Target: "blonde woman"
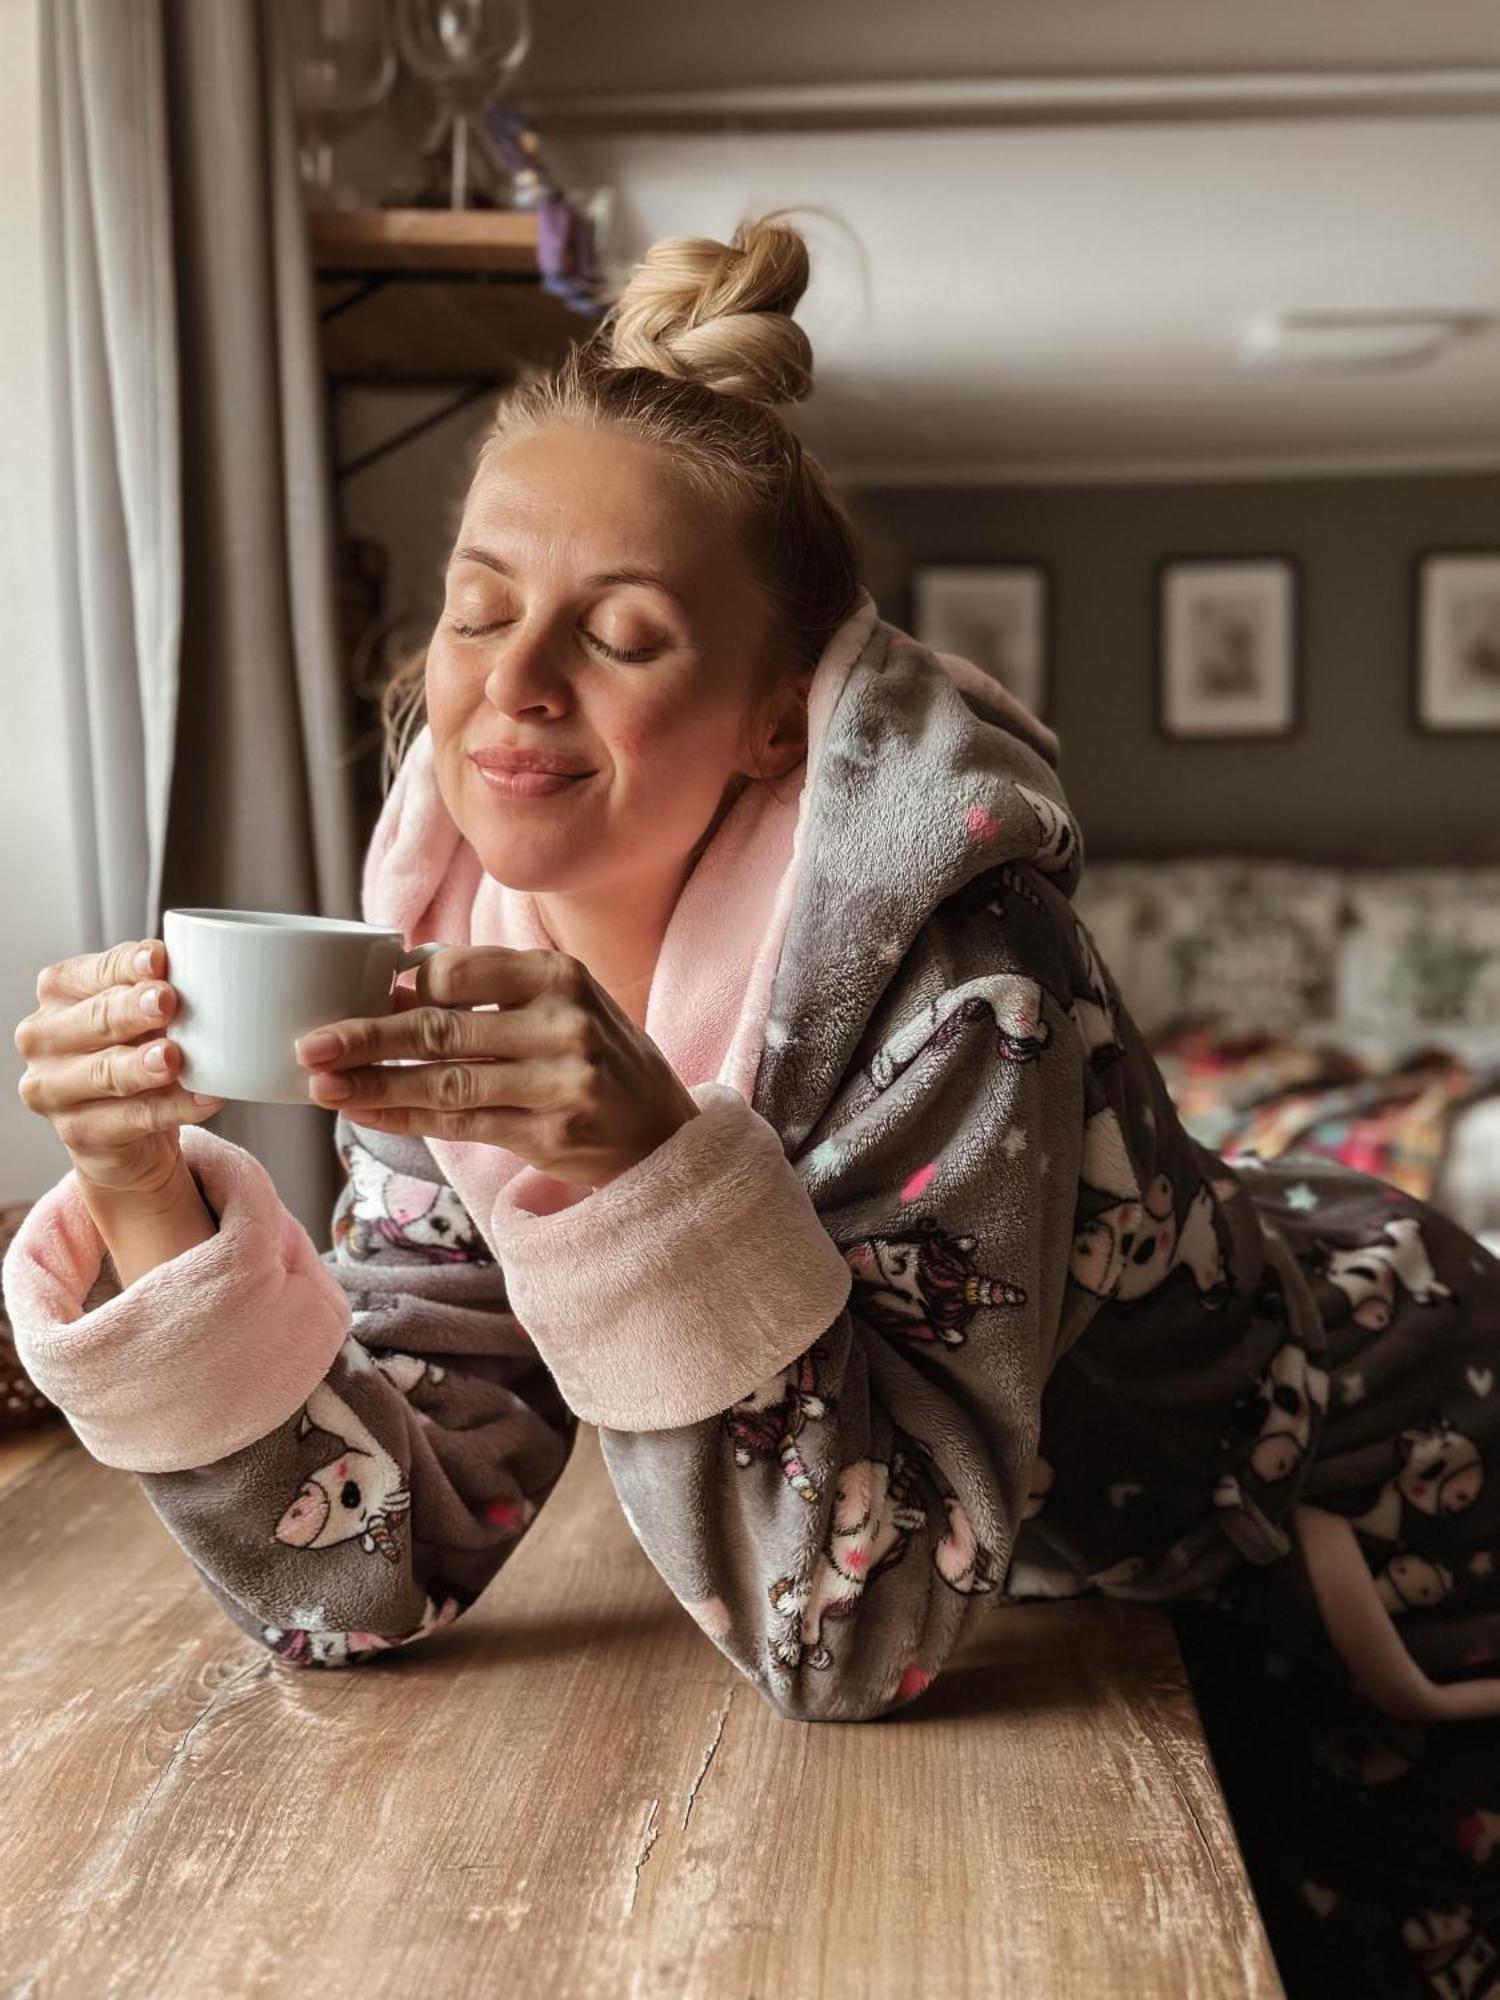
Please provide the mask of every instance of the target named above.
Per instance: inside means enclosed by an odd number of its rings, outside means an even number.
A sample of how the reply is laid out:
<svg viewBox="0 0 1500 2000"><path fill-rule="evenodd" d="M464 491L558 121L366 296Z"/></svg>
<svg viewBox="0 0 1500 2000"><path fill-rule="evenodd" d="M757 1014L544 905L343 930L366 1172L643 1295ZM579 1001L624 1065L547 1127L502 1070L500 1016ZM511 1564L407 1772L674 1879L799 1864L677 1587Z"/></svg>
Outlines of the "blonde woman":
<svg viewBox="0 0 1500 2000"><path fill-rule="evenodd" d="M809 276L802 236L774 215L717 240L657 243L590 345L504 393L477 459L429 648L387 707L395 772L365 863L364 917L442 945L390 1018L339 1023L334 1046L303 1045L311 1102L332 1105L346 1180L321 1257L252 1155L213 1134L176 1079L171 972L158 939L47 967L18 1036L27 1104L53 1121L74 1166L32 1209L4 1264L6 1298L25 1365L104 1463L130 1468L230 1619L289 1665L337 1667L418 1642L474 1604L546 1505L582 1420L593 1424L631 1530L689 1614L780 1715L870 1721L921 1700L969 1619L1014 1598L1095 1593L1211 1610L1284 1726L1231 1801L1286 1966L1323 1985L1357 1967L1360 1994L1439 1991L1432 1968L1485 1945L1500 1912L1500 1679L1474 1670L1500 1643L1488 1552L1498 1527L1500 1262L1420 1200L1314 1156L1230 1165L1192 1139L1071 901L1084 861L1053 734L967 661L934 654L876 614L844 508L778 411L810 391L811 349L792 316Z"/></svg>

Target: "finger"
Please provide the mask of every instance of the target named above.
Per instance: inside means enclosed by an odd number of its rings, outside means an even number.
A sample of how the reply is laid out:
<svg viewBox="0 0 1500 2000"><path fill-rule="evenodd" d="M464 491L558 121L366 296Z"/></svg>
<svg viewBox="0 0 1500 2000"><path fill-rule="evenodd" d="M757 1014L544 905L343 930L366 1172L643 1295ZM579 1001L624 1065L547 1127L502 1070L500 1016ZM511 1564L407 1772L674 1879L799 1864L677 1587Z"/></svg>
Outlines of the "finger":
<svg viewBox="0 0 1500 2000"><path fill-rule="evenodd" d="M425 1008L500 1016L518 1010L541 995L581 996L592 983L581 964L562 953L501 947L449 947L417 967L417 988L395 987L392 1013L375 1017L356 1017L330 1023L327 1030L339 1035L343 1045L339 1058L346 1063L403 1055L507 1053L510 1045L485 1037L473 1043L444 1039L449 1030L436 1023L433 1040L424 1040L412 1027L412 1018ZM319 1066L335 1058L319 1056Z"/></svg>
<svg viewBox="0 0 1500 2000"><path fill-rule="evenodd" d="M560 1072L557 1059L534 1057L450 1063L432 1062L403 1063L346 1070L320 1070L308 1083L311 1101L330 1105L357 1120L366 1110L406 1108L470 1121L488 1112L531 1115L557 1105L576 1078ZM348 1091L339 1096L339 1087L348 1084Z"/></svg>
<svg viewBox="0 0 1500 2000"><path fill-rule="evenodd" d="M181 1083L182 1049L164 1033L157 1032L133 1042L114 1042L59 1054L39 1066L34 1108L49 1116L106 1100L128 1098Z"/></svg>
<svg viewBox="0 0 1500 2000"><path fill-rule="evenodd" d="M53 1121L58 1137L66 1145L85 1145L91 1149L105 1150L121 1146L140 1135L209 1119L224 1107L222 1098L201 1102L179 1082L127 1096L74 1103Z"/></svg>
<svg viewBox="0 0 1500 2000"><path fill-rule="evenodd" d="M113 986L130 984L144 977L159 976L165 965L165 949L159 939L126 941L101 952L79 954L44 968L38 978L37 996L40 1003L63 1002L86 998ZM135 966L137 953L149 954L149 971L143 972Z"/></svg>
<svg viewBox="0 0 1500 2000"><path fill-rule="evenodd" d="M344 1114L353 1124L400 1135L494 1144L527 1159L535 1152L538 1127L535 1111L492 1106L474 1113L437 1110L429 1106L359 1105L352 1110L342 1104L328 1107Z"/></svg>
<svg viewBox="0 0 1500 2000"><path fill-rule="evenodd" d="M118 1046L135 1047L146 1037L160 1036L169 1025L176 1011L177 997L173 988L160 977L153 979L140 978L130 984L114 984L82 996L69 1003L54 1002L39 1009L26 1023L27 1035L24 1049L29 1061L104 1051Z"/></svg>

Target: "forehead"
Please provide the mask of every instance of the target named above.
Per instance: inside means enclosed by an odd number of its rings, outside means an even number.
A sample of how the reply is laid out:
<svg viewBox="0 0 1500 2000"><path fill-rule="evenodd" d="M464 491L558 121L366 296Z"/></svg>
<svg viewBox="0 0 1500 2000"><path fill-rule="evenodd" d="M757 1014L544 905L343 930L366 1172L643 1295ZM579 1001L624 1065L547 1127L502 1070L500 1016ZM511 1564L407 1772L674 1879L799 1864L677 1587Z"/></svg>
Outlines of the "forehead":
<svg viewBox="0 0 1500 2000"><path fill-rule="evenodd" d="M473 540L482 531L517 555L568 550L611 567L646 566L674 555L681 562L721 550L728 523L687 477L668 449L617 434L558 425L487 448L481 458L464 507L463 539Z"/></svg>

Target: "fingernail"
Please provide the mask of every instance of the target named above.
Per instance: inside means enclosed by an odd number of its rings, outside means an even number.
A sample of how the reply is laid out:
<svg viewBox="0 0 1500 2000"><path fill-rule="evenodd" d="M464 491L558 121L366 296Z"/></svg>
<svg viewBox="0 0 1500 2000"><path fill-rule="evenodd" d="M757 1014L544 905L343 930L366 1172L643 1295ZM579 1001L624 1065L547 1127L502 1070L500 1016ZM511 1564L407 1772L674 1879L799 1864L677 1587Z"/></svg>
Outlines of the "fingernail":
<svg viewBox="0 0 1500 2000"><path fill-rule="evenodd" d="M146 1012L159 1017L162 1012L162 997L160 989L153 987L145 991L141 997L141 1005Z"/></svg>
<svg viewBox="0 0 1500 2000"><path fill-rule="evenodd" d="M143 1060L146 1067L156 1071L163 1071L166 1066L166 1057L164 1045L159 1042L148 1047L145 1052Z"/></svg>
<svg viewBox="0 0 1500 2000"><path fill-rule="evenodd" d="M194 1092L192 1095L194 1103L205 1106L222 1104L222 1100L210 1095Z"/></svg>
<svg viewBox="0 0 1500 2000"><path fill-rule="evenodd" d="M143 948L135 954L134 965L136 970L143 974L150 974L153 968L153 948Z"/></svg>
<svg viewBox="0 0 1500 2000"><path fill-rule="evenodd" d="M325 1060L338 1054L342 1048L341 1038L335 1031L323 1030L309 1034L297 1044L297 1053L300 1059L315 1061Z"/></svg>

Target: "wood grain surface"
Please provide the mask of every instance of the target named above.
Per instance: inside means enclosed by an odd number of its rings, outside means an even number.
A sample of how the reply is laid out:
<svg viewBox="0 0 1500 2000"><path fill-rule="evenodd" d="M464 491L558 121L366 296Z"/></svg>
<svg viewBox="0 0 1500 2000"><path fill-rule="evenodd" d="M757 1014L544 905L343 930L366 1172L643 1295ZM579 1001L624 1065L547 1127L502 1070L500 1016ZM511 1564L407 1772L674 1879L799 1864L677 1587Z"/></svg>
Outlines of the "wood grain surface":
<svg viewBox="0 0 1500 2000"><path fill-rule="evenodd" d="M779 1716L680 1609L629 1534L589 1425L535 1526L480 1600L456 1625L349 1670L287 1668L228 1623L130 1473L100 1466L63 1425L0 1451L0 1769L0 1995L6 2000L177 2000L329 1990L383 1995L838 2000L884 1996L1215 2000L1282 1995L1168 1620L1159 1611L1104 1600L983 1606L939 1681L906 1711L871 1724L798 1723Z"/></svg>

